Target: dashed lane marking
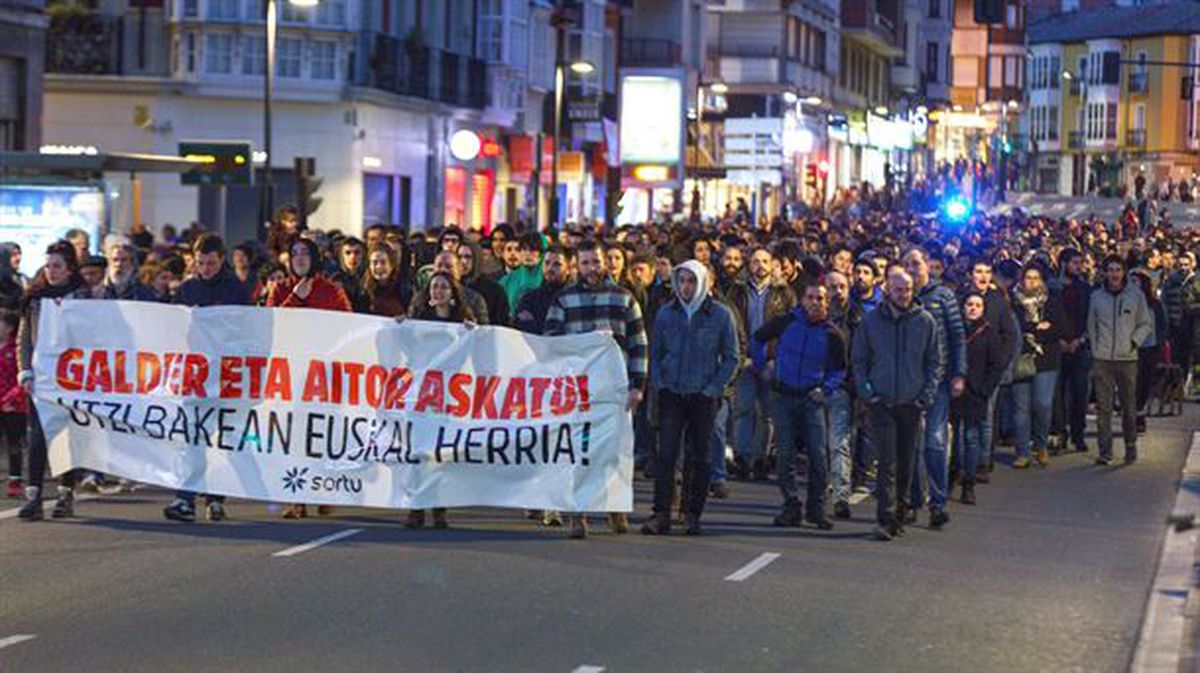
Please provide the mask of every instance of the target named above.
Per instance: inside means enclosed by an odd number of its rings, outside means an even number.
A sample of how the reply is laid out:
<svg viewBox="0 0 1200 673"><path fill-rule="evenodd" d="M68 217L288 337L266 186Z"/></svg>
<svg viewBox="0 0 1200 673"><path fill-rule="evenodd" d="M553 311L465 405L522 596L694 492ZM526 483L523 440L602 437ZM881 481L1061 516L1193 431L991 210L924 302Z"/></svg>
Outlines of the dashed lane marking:
<svg viewBox="0 0 1200 673"><path fill-rule="evenodd" d="M362 528L351 528L318 538L309 542L279 551L272 554L273 557L291 557L332 543L363 532Z"/></svg>
<svg viewBox="0 0 1200 673"><path fill-rule="evenodd" d="M746 580L773 562L782 555L778 553L769 552L762 554L744 566L725 578L726 581L740 582Z"/></svg>

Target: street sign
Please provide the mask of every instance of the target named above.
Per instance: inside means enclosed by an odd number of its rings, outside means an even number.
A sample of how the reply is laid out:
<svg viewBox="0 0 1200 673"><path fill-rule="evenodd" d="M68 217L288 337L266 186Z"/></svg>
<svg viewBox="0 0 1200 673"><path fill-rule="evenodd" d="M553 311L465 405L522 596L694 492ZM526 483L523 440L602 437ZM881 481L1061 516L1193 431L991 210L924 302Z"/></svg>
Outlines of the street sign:
<svg viewBox="0 0 1200 673"><path fill-rule="evenodd" d="M181 184L186 185L253 185L253 171L252 150L250 142L200 142L179 142L179 156L198 162L195 167L181 174Z"/></svg>

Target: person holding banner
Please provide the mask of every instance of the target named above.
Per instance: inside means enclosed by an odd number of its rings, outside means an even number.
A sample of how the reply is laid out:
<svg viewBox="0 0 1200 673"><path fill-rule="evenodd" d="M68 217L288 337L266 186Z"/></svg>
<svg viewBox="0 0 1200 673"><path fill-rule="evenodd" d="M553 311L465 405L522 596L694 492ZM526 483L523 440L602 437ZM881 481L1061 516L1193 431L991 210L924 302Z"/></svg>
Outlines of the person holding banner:
<svg viewBox="0 0 1200 673"><path fill-rule="evenodd" d="M427 302L415 310L413 315L414 319L439 322L460 323L472 330L477 324L475 315L468 301L463 287L450 273L443 271L435 271L430 280L427 293L429 298ZM404 526L411 530L421 529L425 526L426 510L414 509L409 512ZM446 508L432 508L432 526L436 529L447 529ZM397 321L402 322L405 317L397 315Z"/></svg>
<svg viewBox="0 0 1200 673"><path fill-rule="evenodd" d="M251 301L246 287L226 264L226 249L222 237L206 232L198 237L192 248L196 275L181 284L175 296L176 303L194 307L226 305L249 305ZM195 493L188 491L177 491L173 502L163 509L163 514L166 519L190 523L195 521ZM206 495L206 515L209 521L221 521L226 517L223 495Z"/></svg>
<svg viewBox="0 0 1200 673"><path fill-rule="evenodd" d="M626 409L633 413L642 401L648 370L648 343L642 313L632 294L614 283L605 273L605 255L601 244L594 240L588 240L581 243L578 249L579 281L562 289L552 302L545 319L544 334L550 336L580 334L601 331L609 331L625 355L629 389ZM582 513L572 513L569 537L573 539L585 539L588 533L586 516ZM613 533L622 534L628 532L628 516L622 512L609 512L608 517Z"/></svg>
<svg viewBox="0 0 1200 673"><path fill-rule="evenodd" d="M644 535L663 535L671 530L671 510L675 488L675 468L681 444L686 435L683 508L686 535L701 534L700 519L708 492L711 470L709 456L714 420L724 394L737 372L740 351L737 327L732 311L710 295L708 268L696 260L690 260L676 267L673 276L674 299L658 311L654 323L650 352L650 380L659 400L660 437L655 475L654 513L641 529Z"/></svg>
<svg viewBox="0 0 1200 673"><path fill-rule="evenodd" d="M73 246L66 241L58 241L47 248L45 266L33 281L24 300L17 340L18 380L28 395L33 393L33 355L40 315L41 302L44 298L59 301L65 298L85 299L90 296L78 273L78 259ZM44 519L42 500L44 481L48 460L47 443L35 405L30 405L28 420L28 485L26 491L27 503L17 512L20 519L30 521ZM74 514L74 487L78 473L72 470L59 477L56 502L52 511L52 518L69 518Z"/></svg>
<svg viewBox="0 0 1200 673"><path fill-rule="evenodd" d="M306 238L299 238L291 245L289 259L290 277L274 287L267 299L267 307L307 308L332 311L351 312L351 303L344 289L321 274L318 262L320 258L318 247L315 242ZM282 517L288 519L298 519L307 517L307 509L305 504L290 504L283 510ZM332 506L318 506L318 514L324 516L332 513Z"/></svg>

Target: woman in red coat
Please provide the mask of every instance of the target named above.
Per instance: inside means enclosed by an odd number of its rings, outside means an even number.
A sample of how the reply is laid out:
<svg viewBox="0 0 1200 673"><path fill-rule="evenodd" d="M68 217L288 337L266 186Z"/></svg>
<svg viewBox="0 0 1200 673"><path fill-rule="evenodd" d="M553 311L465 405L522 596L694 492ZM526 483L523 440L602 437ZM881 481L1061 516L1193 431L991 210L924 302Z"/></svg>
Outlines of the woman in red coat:
<svg viewBox="0 0 1200 673"><path fill-rule="evenodd" d="M320 255L316 244L310 240L302 238L295 241L290 248L289 277L274 287L267 300L267 307L297 307L349 312L352 310L346 294L339 285L323 277L319 272Z"/></svg>
<svg viewBox="0 0 1200 673"><path fill-rule="evenodd" d="M340 286L324 278L318 271L319 250L313 241L302 238L291 243L289 259L290 273L288 278L276 284L268 295L266 307L295 307L350 312L351 306L346 294ZM291 504L284 509L283 518L304 518L307 514L306 504ZM318 506L318 515L329 515L332 511L331 506Z"/></svg>

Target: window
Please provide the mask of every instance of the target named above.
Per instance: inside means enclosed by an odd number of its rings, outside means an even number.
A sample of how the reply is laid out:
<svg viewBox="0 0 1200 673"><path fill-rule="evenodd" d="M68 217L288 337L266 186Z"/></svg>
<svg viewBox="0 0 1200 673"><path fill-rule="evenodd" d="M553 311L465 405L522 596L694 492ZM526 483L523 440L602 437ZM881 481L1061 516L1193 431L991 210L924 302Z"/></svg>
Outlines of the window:
<svg viewBox="0 0 1200 673"><path fill-rule="evenodd" d="M1020 87L1021 65L1020 56L1009 56L1005 58L1005 77L1003 83L1005 87Z"/></svg>
<svg viewBox="0 0 1200 673"><path fill-rule="evenodd" d="M1059 89L1062 69L1061 58L1058 56L1052 56L1050 59L1049 88L1054 89Z"/></svg>
<svg viewBox="0 0 1200 673"><path fill-rule="evenodd" d="M928 7L928 18L937 19L941 17L941 0L929 0Z"/></svg>
<svg viewBox="0 0 1200 673"><path fill-rule="evenodd" d="M1112 140L1117 138L1117 103L1111 102L1106 105L1106 110L1104 130L1104 138Z"/></svg>
<svg viewBox="0 0 1200 673"><path fill-rule="evenodd" d="M825 31L814 30L814 51L813 68L823 73L826 69L826 65L827 37Z"/></svg>
<svg viewBox="0 0 1200 673"><path fill-rule="evenodd" d="M317 7L316 18L318 25L340 27L346 25L346 0L323 0Z"/></svg>
<svg viewBox="0 0 1200 673"><path fill-rule="evenodd" d="M1140 103L1134 106L1133 125L1133 130L1144 130L1146 127L1146 106L1144 103Z"/></svg>
<svg viewBox="0 0 1200 673"><path fill-rule="evenodd" d="M503 0L479 0L478 5L477 39L478 43L476 47L479 58L494 63L503 62Z"/></svg>
<svg viewBox="0 0 1200 673"><path fill-rule="evenodd" d="M313 11L311 7L300 7L286 1L277 3L280 21L284 23L305 24L310 23L313 16Z"/></svg>
<svg viewBox="0 0 1200 673"><path fill-rule="evenodd" d="M205 36L205 71L210 74L232 74L233 49L234 36L228 33L210 33Z"/></svg>
<svg viewBox="0 0 1200 673"><path fill-rule="evenodd" d="M208 0L207 7L206 18L210 20L236 20L239 18L238 14L239 4L238 0Z"/></svg>
<svg viewBox="0 0 1200 673"><path fill-rule="evenodd" d="M244 16L246 21L265 21L265 8L264 4L265 0L245 0L245 11Z"/></svg>
<svg viewBox="0 0 1200 673"><path fill-rule="evenodd" d="M925 69L930 82L939 82L939 57L940 51L938 43L930 41L927 45Z"/></svg>
<svg viewBox="0 0 1200 673"><path fill-rule="evenodd" d="M508 31L509 49L506 60L517 72L527 72L529 59L529 30L528 11L529 3L525 0L508 0Z"/></svg>
<svg viewBox="0 0 1200 673"><path fill-rule="evenodd" d="M185 18L193 18L198 16L198 0L183 0L183 14Z"/></svg>
<svg viewBox="0 0 1200 673"><path fill-rule="evenodd" d="M241 69L242 75L263 75L265 71L265 36L246 35L242 39L241 50L242 56Z"/></svg>
<svg viewBox="0 0 1200 673"><path fill-rule="evenodd" d="M277 43L277 54L276 71L278 76L282 78L300 78L302 43L299 39L289 38L278 38Z"/></svg>
<svg viewBox="0 0 1200 673"><path fill-rule="evenodd" d="M185 35L182 47L184 53L183 58L186 73L195 73L197 65L197 47L196 34L193 32L189 32Z"/></svg>
<svg viewBox="0 0 1200 673"><path fill-rule="evenodd" d="M337 43L330 41L314 41L312 45L311 74L313 79L330 80L335 79L337 52Z"/></svg>
<svg viewBox="0 0 1200 673"><path fill-rule="evenodd" d="M1059 108L1055 104L1048 107L1048 130L1047 139L1051 141L1057 141L1059 138L1059 124L1058 120L1059 112Z"/></svg>

